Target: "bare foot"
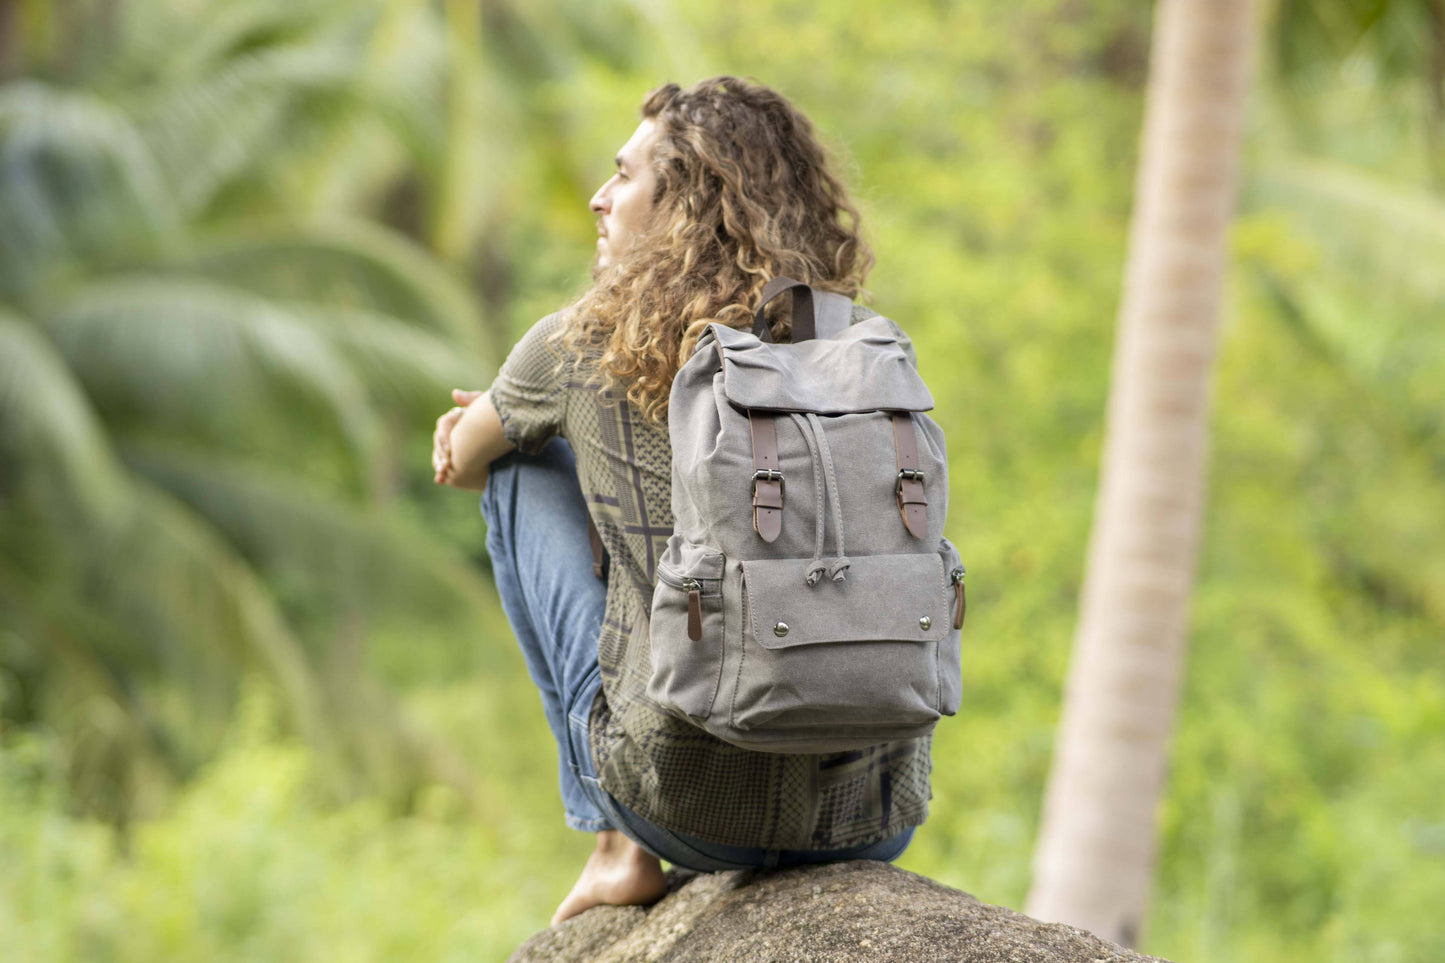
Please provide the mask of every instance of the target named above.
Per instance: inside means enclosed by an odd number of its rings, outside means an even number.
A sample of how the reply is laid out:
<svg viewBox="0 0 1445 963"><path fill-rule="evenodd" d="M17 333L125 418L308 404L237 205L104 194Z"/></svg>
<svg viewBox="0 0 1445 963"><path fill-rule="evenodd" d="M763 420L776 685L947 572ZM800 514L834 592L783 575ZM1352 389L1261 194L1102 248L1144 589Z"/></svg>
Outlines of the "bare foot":
<svg viewBox="0 0 1445 963"><path fill-rule="evenodd" d="M603 830L597 834L596 848L590 856L579 878L552 918L551 924L555 925L596 905L649 905L666 894L666 882L658 859L642 849L617 830Z"/></svg>

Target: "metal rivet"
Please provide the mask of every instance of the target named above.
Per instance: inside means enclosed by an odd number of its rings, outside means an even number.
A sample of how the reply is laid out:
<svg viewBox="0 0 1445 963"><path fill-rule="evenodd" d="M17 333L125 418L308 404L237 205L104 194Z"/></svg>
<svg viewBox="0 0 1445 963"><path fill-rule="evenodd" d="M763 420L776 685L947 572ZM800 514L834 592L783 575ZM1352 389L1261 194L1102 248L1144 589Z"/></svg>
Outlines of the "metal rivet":
<svg viewBox="0 0 1445 963"><path fill-rule="evenodd" d="M929 617L925 616L919 618L920 629L927 630L931 628L931 620Z"/></svg>
<svg viewBox="0 0 1445 963"><path fill-rule="evenodd" d="M779 621L774 625L774 634L779 637L783 637L787 635L789 627L785 622Z"/></svg>

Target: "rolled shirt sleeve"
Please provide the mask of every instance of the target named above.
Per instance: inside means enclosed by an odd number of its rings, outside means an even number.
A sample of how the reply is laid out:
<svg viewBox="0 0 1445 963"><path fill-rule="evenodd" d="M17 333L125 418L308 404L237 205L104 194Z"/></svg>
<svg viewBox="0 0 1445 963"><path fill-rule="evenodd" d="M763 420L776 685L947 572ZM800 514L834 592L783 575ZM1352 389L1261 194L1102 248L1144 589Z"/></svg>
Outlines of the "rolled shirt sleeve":
<svg viewBox="0 0 1445 963"><path fill-rule="evenodd" d="M565 316L560 312L546 316L533 325L511 350L489 389L489 397L501 420L504 436L524 453L537 454L553 436L565 435L564 427L567 398L567 381L573 365L565 363L566 356L560 345L549 343L548 338L563 326Z"/></svg>

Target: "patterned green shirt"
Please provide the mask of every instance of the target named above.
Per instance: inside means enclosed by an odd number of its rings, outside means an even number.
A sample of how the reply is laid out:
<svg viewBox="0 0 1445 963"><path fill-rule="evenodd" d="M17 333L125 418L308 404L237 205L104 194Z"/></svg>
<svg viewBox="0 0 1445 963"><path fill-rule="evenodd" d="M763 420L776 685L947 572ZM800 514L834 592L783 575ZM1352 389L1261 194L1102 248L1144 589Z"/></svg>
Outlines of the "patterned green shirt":
<svg viewBox="0 0 1445 963"><path fill-rule="evenodd" d="M788 849L840 849L868 844L925 821L930 795L930 739L889 743L851 752L803 755L764 753L737 748L656 707L644 695L651 670L647 634L631 632L639 614L650 612L657 562L673 529L671 448L666 426L646 423L619 392L600 390L587 376L595 370L596 356L566 358L546 339L565 322L559 312L539 320L511 351L490 389L490 399L501 417L504 435L523 452L536 453L554 436L566 437L574 450L581 490L610 557L605 613L598 645L602 687L590 716L590 742L601 785L615 798L650 821L669 830L727 845ZM868 308L854 306L853 322L874 315Z"/></svg>

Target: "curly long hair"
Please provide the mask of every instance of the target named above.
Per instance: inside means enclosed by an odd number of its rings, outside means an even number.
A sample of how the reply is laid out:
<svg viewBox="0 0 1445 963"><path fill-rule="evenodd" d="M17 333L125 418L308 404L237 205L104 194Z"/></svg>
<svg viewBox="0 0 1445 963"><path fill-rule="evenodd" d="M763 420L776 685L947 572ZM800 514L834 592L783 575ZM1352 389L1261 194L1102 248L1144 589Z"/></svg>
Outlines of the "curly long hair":
<svg viewBox="0 0 1445 963"><path fill-rule="evenodd" d="M650 161L657 179L652 218L623 256L600 272L591 287L568 309L567 320L555 336L572 355L596 355L601 388L620 390L644 419L664 423L672 380L710 321L750 331L763 286L774 276L787 276L855 299L866 294L863 285L875 259L860 234L860 216L841 181L830 171L829 158L807 118L775 90L730 76L717 76L684 89L670 82L650 92L641 105L641 117L656 122L661 132ZM792 322L784 297L770 305L769 321L776 339L789 335Z"/></svg>

